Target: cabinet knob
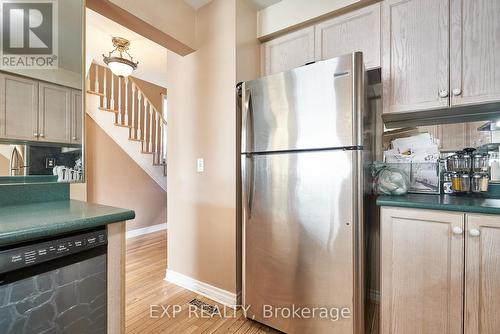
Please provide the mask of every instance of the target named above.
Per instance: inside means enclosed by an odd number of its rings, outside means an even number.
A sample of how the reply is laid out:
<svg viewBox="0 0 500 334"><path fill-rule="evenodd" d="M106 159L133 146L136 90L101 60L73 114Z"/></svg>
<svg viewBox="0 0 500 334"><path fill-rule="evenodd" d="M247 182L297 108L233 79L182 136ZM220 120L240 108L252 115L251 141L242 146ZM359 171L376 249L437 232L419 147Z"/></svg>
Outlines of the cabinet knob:
<svg viewBox="0 0 500 334"><path fill-rule="evenodd" d="M448 90L441 90L440 92L439 90L439 95L441 98L445 98L448 97Z"/></svg>
<svg viewBox="0 0 500 334"><path fill-rule="evenodd" d="M75 136L71 138L73 139L71 140L77 140L77 137Z"/></svg>
<svg viewBox="0 0 500 334"><path fill-rule="evenodd" d="M452 230L453 234L458 235L462 235L463 233L463 229L460 227L456 226L452 228Z"/></svg>
<svg viewBox="0 0 500 334"><path fill-rule="evenodd" d="M459 88L454 88L452 92L454 96L460 96L462 93L461 89Z"/></svg>
<svg viewBox="0 0 500 334"><path fill-rule="evenodd" d="M39 137L44 138L45 136L42 132L39 136Z"/></svg>
<svg viewBox="0 0 500 334"><path fill-rule="evenodd" d="M476 229L470 229L469 231L469 235L472 237L476 237L480 236L480 230Z"/></svg>
<svg viewBox="0 0 500 334"><path fill-rule="evenodd" d="M38 133L34 132L36 133L33 133L33 136L36 138L39 136Z"/></svg>

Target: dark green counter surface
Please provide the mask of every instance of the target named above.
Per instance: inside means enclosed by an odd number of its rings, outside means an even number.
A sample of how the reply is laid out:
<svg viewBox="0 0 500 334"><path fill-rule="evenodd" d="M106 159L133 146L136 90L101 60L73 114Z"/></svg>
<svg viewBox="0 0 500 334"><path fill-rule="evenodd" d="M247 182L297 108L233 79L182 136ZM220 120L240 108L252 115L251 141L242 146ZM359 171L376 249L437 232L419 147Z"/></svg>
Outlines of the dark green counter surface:
<svg viewBox="0 0 500 334"><path fill-rule="evenodd" d="M72 200L43 202L4 206L0 206L0 247L4 246L73 232L92 228L105 225L110 223L134 219L135 217L134 211L107 206Z"/></svg>
<svg viewBox="0 0 500 334"><path fill-rule="evenodd" d="M500 214L500 198L475 197L465 196L435 195L427 194L408 194L401 196L379 196L377 199L377 205L382 206L402 207L413 208L437 210L445 210L449 211L468 212L491 214Z"/></svg>

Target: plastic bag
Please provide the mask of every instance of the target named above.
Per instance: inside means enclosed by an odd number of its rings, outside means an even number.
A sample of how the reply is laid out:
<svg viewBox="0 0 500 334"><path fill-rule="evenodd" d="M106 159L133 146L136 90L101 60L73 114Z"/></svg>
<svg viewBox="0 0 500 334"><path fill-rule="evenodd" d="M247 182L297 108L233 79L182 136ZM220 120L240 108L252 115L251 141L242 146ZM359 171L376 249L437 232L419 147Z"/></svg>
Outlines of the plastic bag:
<svg viewBox="0 0 500 334"><path fill-rule="evenodd" d="M375 182L374 189L375 193L381 195L403 195L407 193L410 186L410 179L408 175L402 170L392 166L379 162L375 162L372 167L372 174L374 178Z"/></svg>

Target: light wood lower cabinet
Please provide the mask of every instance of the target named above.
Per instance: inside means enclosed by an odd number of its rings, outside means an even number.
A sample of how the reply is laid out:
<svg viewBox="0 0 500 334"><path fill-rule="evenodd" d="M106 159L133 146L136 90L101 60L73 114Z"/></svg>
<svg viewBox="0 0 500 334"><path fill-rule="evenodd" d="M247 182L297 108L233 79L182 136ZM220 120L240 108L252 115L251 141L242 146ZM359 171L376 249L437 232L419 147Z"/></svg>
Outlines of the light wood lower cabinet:
<svg viewBox="0 0 500 334"><path fill-rule="evenodd" d="M465 334L492 334L500 332L500 216L494 215L466 214L466 229L467 227L465 242L466 251L465 298Z"/></svg>
<svg viewBox="0 0 500 334"><path fill-rule="evenodd" d="M381 334L431 334L436 333L497 334L500 330L500 215L471 214L467 213L416 209L382 207L381 216Z"/></svg>
<svg viewBox="0 0 500 334"><path fill-rule="evenodd" d="M462 333L463 296L464 252L463 235L454 234L454 230L464 230L464 215L460 213L405 209L383 207L381 214L381 333L388 334L436 333L445 334Z"/></svg>

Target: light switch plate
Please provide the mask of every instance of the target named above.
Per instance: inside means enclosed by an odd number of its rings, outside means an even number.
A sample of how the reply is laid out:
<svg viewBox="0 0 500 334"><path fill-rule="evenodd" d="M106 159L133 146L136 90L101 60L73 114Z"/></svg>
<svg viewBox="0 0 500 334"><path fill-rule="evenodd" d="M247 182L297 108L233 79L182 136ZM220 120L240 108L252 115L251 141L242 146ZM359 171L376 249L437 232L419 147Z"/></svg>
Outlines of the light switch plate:
<svg viewBox="0 0 500 334"><path fill-rule="evenodd" d="M198 158L197 161L197 172L202 173L200 172L204 172L204 159L202 158Z"/></svg>

